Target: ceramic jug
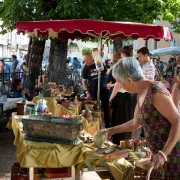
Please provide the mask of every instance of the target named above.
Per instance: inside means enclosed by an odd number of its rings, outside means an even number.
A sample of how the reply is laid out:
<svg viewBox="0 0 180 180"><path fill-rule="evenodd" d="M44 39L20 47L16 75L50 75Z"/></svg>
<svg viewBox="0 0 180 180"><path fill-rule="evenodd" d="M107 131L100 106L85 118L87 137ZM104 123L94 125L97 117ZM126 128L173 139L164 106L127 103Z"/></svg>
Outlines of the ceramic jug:
<svg viewBox="0 0 180 180"><path fill-rule="evenodd" d="M47 101L43 99L41 99L37 101L37 112L39 112L43 113L47 111L48 110L47 105Z"/></svg>

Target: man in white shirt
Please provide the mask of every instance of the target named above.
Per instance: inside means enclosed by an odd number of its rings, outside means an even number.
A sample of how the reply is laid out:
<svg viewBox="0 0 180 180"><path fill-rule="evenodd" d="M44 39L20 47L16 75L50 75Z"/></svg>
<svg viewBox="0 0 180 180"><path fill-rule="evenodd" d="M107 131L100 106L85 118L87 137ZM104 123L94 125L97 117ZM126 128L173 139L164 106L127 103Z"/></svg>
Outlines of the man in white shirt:
<svg viewBox="0 0 180 180"><path fill-rule="evenodd" d="M155 73L156 69L153 63L150 59L149 55L149 51L148 48L144 47L143 47L137 51L138 59L138 60L142 66L143 73L145 77L146 78L152 80L154 80L155 76Z"/></svg>
<svg viewBox="0 0 180 180"><path fill-rule="evenodd" d="M138 60L140 63L142 67L143 75L144 73L145 78L152 80L154 80L155 76L155 73L156 69L153 63L150 59L149 55L149 51L148 48L144 47L143 47L137 51L138 59ZM144 133L143 128L140 135L142 137L144 137Z"/></svg>

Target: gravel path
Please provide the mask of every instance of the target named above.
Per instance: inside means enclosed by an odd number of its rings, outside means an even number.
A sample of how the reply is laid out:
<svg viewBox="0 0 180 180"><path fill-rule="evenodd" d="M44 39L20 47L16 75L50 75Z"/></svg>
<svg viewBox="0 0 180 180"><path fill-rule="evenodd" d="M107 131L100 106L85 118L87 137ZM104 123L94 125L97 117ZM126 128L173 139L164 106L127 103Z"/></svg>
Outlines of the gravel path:
<svg viewBox="0 0 180 180"><path fill-rule="evenodd" d="M0 180L10 180L11 172L11 167L13 163L17 161L15 155L16 148L13 144L14 138L13 132L11 131L7 131L6 133L5 131L4 140L0 139ZM2 137L2 133L0 133L0 137Z"/></svg>

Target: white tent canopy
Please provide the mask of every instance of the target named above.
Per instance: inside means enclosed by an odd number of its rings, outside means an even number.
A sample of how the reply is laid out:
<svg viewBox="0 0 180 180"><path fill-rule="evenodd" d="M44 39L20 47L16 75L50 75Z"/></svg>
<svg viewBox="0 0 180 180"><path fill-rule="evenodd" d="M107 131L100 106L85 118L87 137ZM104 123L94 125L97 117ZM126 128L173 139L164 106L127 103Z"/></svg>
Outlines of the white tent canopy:
<svg viewBox="0 0 180 180"><path fill-rule="evenodd" d="M167 47L169 48L165 48L157 49L149 52L155 56L160 56L169 55L176 56L180 55L180 47Z"/></svg>

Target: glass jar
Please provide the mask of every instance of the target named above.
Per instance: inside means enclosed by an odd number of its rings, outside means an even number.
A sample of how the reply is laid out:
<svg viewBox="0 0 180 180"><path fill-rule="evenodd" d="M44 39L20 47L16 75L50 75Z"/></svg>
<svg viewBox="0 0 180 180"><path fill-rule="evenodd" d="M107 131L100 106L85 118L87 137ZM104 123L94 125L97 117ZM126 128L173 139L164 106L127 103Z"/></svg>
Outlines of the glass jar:
<svg viewBox="0 0 180 180"><path fill-rule="evenodd" d="M35 115L36 113L36 105L34 104L25 104L24 109L24 115L33 115L31 114Z"/></svg>

